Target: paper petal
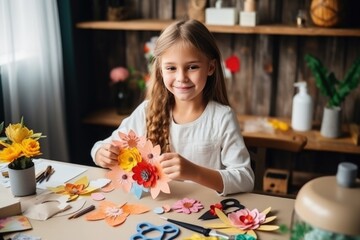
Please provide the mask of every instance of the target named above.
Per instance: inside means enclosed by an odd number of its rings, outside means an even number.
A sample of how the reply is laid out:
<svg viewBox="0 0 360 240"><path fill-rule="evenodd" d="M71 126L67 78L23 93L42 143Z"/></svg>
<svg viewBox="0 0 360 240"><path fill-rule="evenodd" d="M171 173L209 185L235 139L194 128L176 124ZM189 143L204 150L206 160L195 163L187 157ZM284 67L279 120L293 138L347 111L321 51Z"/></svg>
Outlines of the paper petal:
<svg viewBox="0 0 360 240"><path fill-rule="evenodd" d="M100 201L105 199L105 196L101 193L92 193L91 195L92 199L96 201Z"/></svg>
<svg viewBox="0 0 360 240"><path fill-rule="evenodd" d="M111 192L111 191L115 190L115 187L113 183L112 182L110 183L106 186L101 188L101 191L107 193L107 192Z"/></svg>
<svg viewBox="0 0 360 240"><path fill-rule="evenodd" d="M149 209L147 206L136 204L127 204L122 207L122 209L123 211L130 214L139 214L144 213L150 211L150 207Z"/></svg>
<svg viewBox="0 0 360 240"><path fill-rule="evenodd" d="M257 230L267 231L271 231L278 230L279 228L279 226L273 225L261 225Z"/></svg>
<svg viewBox="0 0 360 240"><path fill-rule="evenodd" d="M229 228L230 227L226 224L221 222L222 223L208 223L204 225L208 228L217 229Z"/></svg>
<svg viewBox="0 0 360 240"><path fill-rule="evenodd" d="M127 218L127 216L130 214L124 213L119 216L115 217L111 217L105 218L105 220L109 225L114 227L119 225L123 223L124 223Z"/></svg>
<svg viewBox="0 0 360 240"><path fill-rule="evenodd" d="M105 213L100 210L96 210L91 212L87 214L86 213L85 219L91 221L95 221L105 219L106 215L106 213Z"/></svg>
<svg viewBox="0 0 360 240"><path fill-rule="evenodd" d="M276 216L270 216L272 217L267 217L263 223L261 224L265 224L270 222L276 219Z"/></svg>
<svg viewBox="0 0 360 240"><path fill-rule="evenodd" d="M100 178L100 179L90 181L90 185L89 186L94 188L97 189L101 188L105 186L111 182L111 180L109 179L104 178Z"/></svg>
<svg viewBox="0 0 360 240"><path fill-rule="evenodd" d="M143 188L137 184L132 184L131 193L133 193L137 199L141 199L142 194L143 190Z"/></svg>
<svg viewBox="0 0 360 240"><path fill-rule="evenodd" d="M246 231L242 230L238 228L230 227L232 228L226 228L219 230L222 232L229 235L244 234L246 234Z"/></svg>
<svg viewBox="0 0 360 240"><path fill-rule="evenodd" d="M266 215L271 211L271 207L269 207L262 212L261 213Z"/></svg>
<svg viewBox="0 0 360 240"><path fill-rule="evenodd" d="M68 200L68 202L76 200L79 196L80 195L69 195L67 202Z"/></svg>
<svg viewBox="0 0 360 240"><path fill-rule="evenodd" d="M231 227L232 227L232 225L228 218L222 211L217 208L215 208L215 211L220 220L225 224Z"/></svg>
<svg viewBox="0 0 360 240"><path fill-rule="evenodd" d="M86 187L84 188L88 187L89 183L88 177L87 176L83 176L83 177L74 182L74 184L78 185L82 184Z"/></svg>

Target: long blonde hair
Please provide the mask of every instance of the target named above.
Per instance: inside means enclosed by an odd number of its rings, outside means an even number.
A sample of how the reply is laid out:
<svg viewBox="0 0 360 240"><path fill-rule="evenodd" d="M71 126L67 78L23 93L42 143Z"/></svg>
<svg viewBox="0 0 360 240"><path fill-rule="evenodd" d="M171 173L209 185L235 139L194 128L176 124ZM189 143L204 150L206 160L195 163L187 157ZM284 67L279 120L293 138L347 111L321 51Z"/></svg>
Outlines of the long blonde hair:
<svg viewBox="0 0 360 240"><path fill-rule="evenodd" d="M225 105L229 105L222 66L222 60L220 52L216 44L215 39L206 27L200 22L196 20L182 20L173 23L162 32L157 41L154 51L154 56L150 78L150 86L147 93L149 101L146 118L147 136L152 142L160 145L163 152L170 152L169 138L170 113L175 103L173 94L167 90L163 82L161 71L161 57L164 52L176 43L180 41L190 44L207 56L209 60L215 60L216 64L214 73L208 77L203 93L203 97L206 102L213 100Z"/></svg>

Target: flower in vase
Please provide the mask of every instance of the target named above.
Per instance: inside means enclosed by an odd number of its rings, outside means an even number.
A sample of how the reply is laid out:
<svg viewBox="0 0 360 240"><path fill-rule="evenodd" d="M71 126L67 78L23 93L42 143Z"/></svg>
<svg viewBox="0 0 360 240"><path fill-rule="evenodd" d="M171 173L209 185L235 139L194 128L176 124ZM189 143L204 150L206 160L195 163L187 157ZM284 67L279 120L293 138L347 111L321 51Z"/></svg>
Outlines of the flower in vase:
<svg viewBox="0 0 360 240"><path fill-rule="evenodd" d="M2 148L0 151L0 163L9 163L9 166L13 169L25 169L33 166L32 158L36 156L41 155L40 148L40 144L38 140L42 137L42 133L35 133L24 125L23 119L22 117L20 123L10 124L6 127L5 132L6 137L0 137L0 145ZM4 125L4 121L0 125L0 133L2 132Z"/></svg>

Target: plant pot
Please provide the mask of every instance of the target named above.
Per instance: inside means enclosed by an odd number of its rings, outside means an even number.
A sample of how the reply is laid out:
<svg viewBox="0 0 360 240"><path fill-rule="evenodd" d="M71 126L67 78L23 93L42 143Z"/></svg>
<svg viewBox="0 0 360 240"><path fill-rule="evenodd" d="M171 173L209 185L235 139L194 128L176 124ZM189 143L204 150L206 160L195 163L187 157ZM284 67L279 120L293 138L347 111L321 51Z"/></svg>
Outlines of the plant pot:
<svg viewBox="0 0 360 240"><path fill-rule="evenodd" d="M16 170L18 169L13 169L9 166L8 170L9 172L10 187L13 195L17 197L32 195L36 193L36 186L35 169L34 165L31 167L26 169Z"/></svg>
<svg viewBox="0 0 360 240"><path fill-rule="evenodd" d="M326 107L324 109L322 121L321 126L320 134L325 137L330 138L336 138L340 136L341 134L341 108L339 107L334 107L330 108Z"/></svg>

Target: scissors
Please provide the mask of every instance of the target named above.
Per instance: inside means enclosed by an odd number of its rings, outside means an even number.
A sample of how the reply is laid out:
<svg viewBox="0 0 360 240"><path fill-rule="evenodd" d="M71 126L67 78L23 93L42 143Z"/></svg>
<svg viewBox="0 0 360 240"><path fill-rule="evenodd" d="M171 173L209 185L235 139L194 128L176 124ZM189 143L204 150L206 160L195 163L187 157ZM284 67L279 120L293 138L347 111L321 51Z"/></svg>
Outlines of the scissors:
<svg viewBox="0 0 360 240"><path fill-rule="evenodd" d="M137 233L131 236L130 240L172 240L176 238L179 235L180 231L178 227L172 224L168 224L160 226L157 226L150 223L144 222L143 223L139 223L136 228ZM155 232L157 236L152 238L146 235L152 232ZM160 236L157 235L160 233Z"/></svg>
<svg viewBox="0 0 360 240"><path fill-rule="evenodd" d="M237 199L231 198L227 198L229 199L225 199L220 202L223 210L225 214L228 214L232 212L236 212L237 211L245 208ZM199 217L199 219L206 220L214 219L218 218L216 214L213 214L211 210L209 210Z"/></svg>

